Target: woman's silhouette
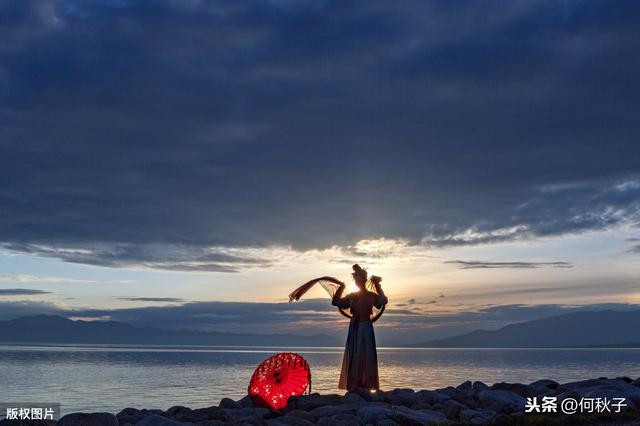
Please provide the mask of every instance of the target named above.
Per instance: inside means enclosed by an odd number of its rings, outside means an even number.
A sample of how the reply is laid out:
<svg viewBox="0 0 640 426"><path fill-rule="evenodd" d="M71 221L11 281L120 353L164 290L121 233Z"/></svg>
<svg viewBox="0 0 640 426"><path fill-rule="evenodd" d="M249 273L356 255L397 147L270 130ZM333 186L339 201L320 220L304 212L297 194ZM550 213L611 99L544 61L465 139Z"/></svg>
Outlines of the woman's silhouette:
<svg viewBox="0 0 640 426"><path fill-rule="evenodd" d="M381 287L382 277L373 276L369 279L366 271L356 263L353 267L352 277L359 290L343 297L345 286L343 282L333 277L326 276L311 280L294 290L289 296L289 301L297 301L316 284L320 283L332 296L332 304L338 307L342 314L351 318L342 366L339 384L339 389L348 389L365 388L371 390L379 390L379 383L375 337L372 323L380 317L388 300ZM377 314L373 314L374 307L379 310Z"/></svg>
<svg viewBox="0 0 640 426"><path fill-rule="evenodd" d="M337 291L333 297L332 304L342 309L350 309L351 317L339 384L339 389L346 389L365 388L371 390L379 390L379 382L375 336L371 319L373 314L373 307L380 309L387 304L388 300L381 287L381 277L372 276L369 281L367 271L355 263L352 276L359 291L343 296L345 284L341 282ZM367 290L367 283L373 291Z"/></svg>

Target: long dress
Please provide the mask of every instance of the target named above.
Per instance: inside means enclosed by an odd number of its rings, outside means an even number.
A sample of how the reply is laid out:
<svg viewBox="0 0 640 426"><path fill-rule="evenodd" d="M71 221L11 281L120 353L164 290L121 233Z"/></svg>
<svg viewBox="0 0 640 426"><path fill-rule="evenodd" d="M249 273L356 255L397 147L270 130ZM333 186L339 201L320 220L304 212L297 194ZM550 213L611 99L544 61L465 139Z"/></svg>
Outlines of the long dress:
<svg viewBox="0 0 640 426"><path fill-rule="evenodd" d="M379 382L375 336L371 317L373 305L380 309L387 301L386 296L367 291L361 291L356 293L352 293L332 303L340 308L350 309L352 317L349 327L338 388L349 390L359 388L374 390L379 390Z"/></svg>

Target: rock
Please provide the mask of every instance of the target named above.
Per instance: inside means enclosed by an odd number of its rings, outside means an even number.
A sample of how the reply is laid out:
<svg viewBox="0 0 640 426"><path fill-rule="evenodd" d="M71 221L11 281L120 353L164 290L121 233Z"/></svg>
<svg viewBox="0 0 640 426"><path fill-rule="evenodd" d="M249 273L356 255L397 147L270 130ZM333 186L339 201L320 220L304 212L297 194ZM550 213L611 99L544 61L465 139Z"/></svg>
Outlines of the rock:
<svg viewBox="0 0 640 426"><path fill-rule="evenodd" d="M347 413L344 413L333 416L327 417L322 417L317 421L316 426L361 426L359 422L355 416Z"/></svg>
<svg viewBox="0 0 640 426"><path fill-rule="evenodd" d="M559 385L559 383L555 381L547 379L541 379L543 380L538 380L529 384L530 387L540 394L545 392L548 390L555 390Z"/></svg>
<svg viewBox="0 0 640 426"><path fill-rule="evenodd" d="M348 413L354 413L366 404L358 403L347 403L349 404L328 405L315 408L309 411L309 414L317 418L328 417L334 417L332 416ZM368 403L371 404L377 404L375 403Z"/></svg>
<svg viewBox="0 0 640 426"><path fill-rule="evenodd" d="M587 388L599 386L615 385L620 384L626 384L624 381L612 379L613 380L609 380L601 378L599 379L591 379L561 384L556 390L557 393L561 393L566 391L571 390L582 388Z"/></svg>
<svg viewBox="0 0 640 426"><path fill-rule="evenodd" d="M393 406L392 408L394 415L394 420L401 425L405 426L435 425L443 423L447 421L445 415L440 412L432 410L414 410L401 406Z"/></svg>
<svg viewBox="0 0 640 426"><path fill-rule="evenodd" d="M431 404L442 403L450 399L450 395L441 392L435 391L426 390L422 390L415 393L415 396L418 401L425 402Z"/></svg>
<svg viewBox="0 0 640 426"><path fill-rule="evenodd" d="M450 396L456 393L457 391L457 389L451 386L448 386L448 387L436 389L434 390L437 392L446 394Z"/></svg>
<svg viewBox="0 0 640 426"><path fill-rule="evenodd" d="M638 387L640 387L640 378L636 380L631 383L631 385Z"/></svg>
<svg viewBox="0 0 640 426"><path fill-rule="evenodd" d="M348 403L363 403L367 402L362 396L357 393L347 393L343 398L343 402Z"/></svg>
<svg viewBox="0 0 640 426"><path fill-rule="evenodd" d="M633 382L634 380L626 376L620 376L622 377L617 377L615 380L623 381L628 384Z"/></svg>
<svg viewBox="0 0 640 426"><path fill-rule="evenodd" d="M472 386L472 390L476 392L480 392L489 389L489 387L484 383L480 381L475 381Z"/></svg>
<svg viewBox="0 0 640 426"><path fill-rule="evenodd" d="M118 426L118 421L115 415L108 413L72 413L67 415L66 415L59 419L57 425L66 426Z"/></svg>
<svg viewBox="0 0 640 426"><path fill-rule="evenodd" d="M136 426L181 426L194 425L194 423L188 422L184 422L178 421L173 419L158 415L152 415L146 417L136 424Z"/></svg>
<svg viewBox="0 0 640 426"><path fill-rule="evenodd" d="M248 408L255 407L253 400L249 395L247 395L238 401L237 402L240 406L242 408Z"/></svg>
<svg viewBox="0 0 640 426"><path fill-rule="evenodd" d="M119 412L116 416L119 424L122 425L127 424L125 423L135 424L144 418L153 415L164 415L164 411L155 409L151 410L144 409L140 410L133 408L125 408Z"/></svg>
<svg viewBox="0 0 640 426"><path fill-rule="evenodd" d="M393 420L389 419L386 419L379 421L376 423L375 422L375 426L400 426Z"/></svg>
<svg viewBox="0 0 640 426"><path fill-rule="evenodd" d="M315 424L308 420L295 416L285 415L287 416L283 416L267 420L267 424L270 426L312 426Z"/></svg>
<svg viewBox="0 0 640 426"><path fill-rule="evenodd" d="M448 400L443 403L444 407L443 411L445 415L448 419L457 420L459 419L459 413L461 410L468 409L468 407L454 400Z"/></svg>
<svg viewBox="0 0 640 426"><path fill-rule="evenodd" d="M519 395L513 392L501 390L486 390L478 394L479 400L482 407L498 412L506 413L519 412L523 411L526 403L526 399Z"/></svg>
<svg viewBox="0 0 640 426"><path fill-rule="evenodd" d="M353 390L348 391L345 395L345 399L346 398L351 394L356 394L360 396L363 400L368 401L368 402L373 401L373 395L378 392L373 392L373 393L367 389L362 388L358 388Z"/></svg>
<svg viewBox="0 0 640 426"><path fill-rule="evenodd" d="M335 394L322 395L316 394L305 395L290 397L288 400L286 411L297 409L308 411L310 411L316 408L331 405L335 405L343 403L344 401L342 396Z"/></svg>
<svg viewBox="0 0 640 426"><path fill-rule="evenodd" d="M200 426L224 426L225 424L225 422L218 420L206 420L198 422L197 421L197 425Z"/></svg>
<svg viewBox="0 0 640 426"><path fill-rule="evenodd" d="M296 409L291 411L287 412L286 416L298 417L310 421L310 422L315 423L316 419L315 417L311 415L307 412L303 410Z"/></svg>
<svg viewBox="0 0 640 426"><path fill-rule="evenodd" d="M502 413L498 413L493 419L491 423L494 425L511 425L514 423L514 419L512 416Z"/></svg>
<svg viewBox="0 0 640 426"><path fill-rule="evenodd" d="M466 391L468 390L472 390L472 382L470 381L466 381L455 388L458 390Z"/></svg>
<svg viewBox="0 0 640 426"><path fill-rule="evenodd" d="M219 409L232 421L241 421L249 422L253 420L258 422L259 425L265 423L260 421L271 415L271 411L266 408L257 407L255 408L225 409Z"/></svg>
<svg viewBox="0 0 640 426"><path fill-rule="evenodd" d="M181 416L185 413L189 412L192 410L190 408L182 406L173 406L164 412L164 416L167 417L176 419L176 416Z"/></svg>
<svg viewBox="0 0 640 426"><path fill-rule="evenodd" d="M382 420L389 419L393 418L393 411L387 407L379 406L373 406L369 405L363 407L358 410L356 416L359 421L363 424L375 424Z"/></svg>
<svg viewBox="0 0 640 426"><path fill-rule="evenodd" d="M536 389L530 386L519 383L510 383L503 382L499 383L496 383L489 388L493 390L503 391L507 391L515 393L523 397L531 397L535 396L539 394Z"/></svg>
<svg viewBox="0 0 640 426"><path fill-rule="evenodd" d="M185 422L198 422L208 420L212 420L227 421L231 418L223 410L217 407L207 407L209 408L204 408L192 410L186 412L182 412L174 417L177 420ZM252 408L248 410L256 410Z"/></svg>
<svg viewBox="0 0 640 426"><path fill-rule="evenodd" d="M410 406L416 401L416 397L414 389L405 389L399 388L386 393L386 401L394 405L399 405Z"/></svg>
<svg viewBox="0 0 640 426"><path fill-rule="evenodd" d="M470 390L465 392L458 392L452 395L451 399L460 403L467 407L475 409L478 406L477 401L478 396Z"/></svg>
<svg viewBox="0 0 640 426"><path fill-rule="evenodd" d="M242 408L242 405L235 401L229 398L224 398L219 402L218 407L221 408L233 409Z"/></svg>
<svg viewBox="0 0 640 426"><path fill-rule="evenodd" d="M478 425L487 424L491 422L496 414L495 412L488 410L476 410L468 409L460 411L460 421L465 424L469 424Z"/></svg>

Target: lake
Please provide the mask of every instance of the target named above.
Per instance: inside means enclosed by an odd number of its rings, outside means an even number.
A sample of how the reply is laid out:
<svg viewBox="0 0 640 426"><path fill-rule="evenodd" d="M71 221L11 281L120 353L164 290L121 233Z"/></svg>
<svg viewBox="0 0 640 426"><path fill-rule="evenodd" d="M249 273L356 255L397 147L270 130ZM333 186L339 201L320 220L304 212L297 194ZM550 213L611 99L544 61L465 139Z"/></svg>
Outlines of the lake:
<svg viewBox="0 0 640 426"><path fill-rule="evenodd" d="M259 363L274 353L288 351L299 352L309 363L312 370L313 391L324 393L338 392L337 385L343 348L203 347L52 346L0 346L0 402L60 402L63 414L75 411L103 411L116 412L126 407L166 409L173 405L183 405L196 408L214 405L223 397L238 399L245 395L252 372ZM378 348L382 389L409 387L416 389L430 389L459 384L467 380L479 380L489 384L502 381L527 383L542 378L550 378L561 382L602 376L613 377L625 375L635 378L640 377L640 349L442 349Z"/></svg>

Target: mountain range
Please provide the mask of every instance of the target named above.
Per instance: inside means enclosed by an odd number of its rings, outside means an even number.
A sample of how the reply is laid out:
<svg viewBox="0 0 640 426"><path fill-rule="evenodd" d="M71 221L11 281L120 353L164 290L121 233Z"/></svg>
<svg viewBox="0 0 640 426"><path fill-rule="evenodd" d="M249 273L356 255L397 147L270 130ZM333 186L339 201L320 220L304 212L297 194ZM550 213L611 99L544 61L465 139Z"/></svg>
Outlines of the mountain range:
<svg viewBox="0 0 640 426"><path fill-rule="evenodd" d="M640 347L640 310L628 311L591 311L570 313L526 322L511 324L496 330L478 330L465 334L442 339L428 341L413 345L420 347L446 347L459 348L468 347L487 348L491 347L496 348L576 347L599 346Z"/></svg>
<svg viewBox="0 0 640 426"><path fill-rule="evenodd" d="M291 334L247 334L220 332L208 332L185 330L170 330L151 327L137 327L126 323L113 321L93 321L71 320L57 315L37 315L0 322L0 342L9 343L48 343L83 344L118 344L141 345L210 345L233 346L340 346L344 343L333 336L323 335L304 336Z"/></svg>
<svg viewBox="0 0 640 426"><path fill-rule="evenodd" d="M256 334L163 329L154 327L139 327L118 321L93 321L71 320L57 315L37 315L0 322L0 343L114 344L143 345L209 345L232 346L325 346L338 347L343 345L343 339L323 334L310 336L290 334ZM552 347L640 347L640 310L628 311L605 311L576 312L508 325L497 330L478 330L461 335L418 343L408 341L406 346L420 347L481 348L529 348Z"/></svg>

